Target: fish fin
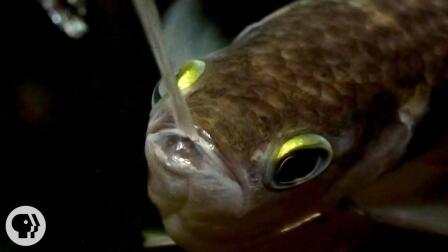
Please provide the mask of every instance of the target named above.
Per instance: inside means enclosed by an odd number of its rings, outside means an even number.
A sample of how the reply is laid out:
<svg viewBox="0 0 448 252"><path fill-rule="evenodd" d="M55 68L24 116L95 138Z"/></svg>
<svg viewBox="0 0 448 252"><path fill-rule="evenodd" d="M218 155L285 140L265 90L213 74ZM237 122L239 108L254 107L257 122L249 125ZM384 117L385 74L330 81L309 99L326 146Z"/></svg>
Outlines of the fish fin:
<svg viewBox="0 0 448 252"><path fill-rule="evenodd" d="M217 26L205 16L202 10L200 0L178 0L171 5L164 17L164 27L163 31L167 48L170 53L170 57L174 65L178 67L187 60L202 57L227 45L229 42L220 32Z"/></svg>
<svg viewBox="0 0 448 252"><path fill-rule="evenodd" d="M437 145L430 151L418 158L403 164L398 169L383 176L362 190L351 196L351 200L358 212L367 216L378 222L404 228L412 229L427 232L435 233L448 236L448 155L448 136L441 144Z"/></svg>
<svg viewBox="0 0 448 252"><path fill-rule="evenodd" d="M145 248L158 248L165 247L174 246L176 245L173 239L162 229L151 229L143 231L144 245Z"/></svg>

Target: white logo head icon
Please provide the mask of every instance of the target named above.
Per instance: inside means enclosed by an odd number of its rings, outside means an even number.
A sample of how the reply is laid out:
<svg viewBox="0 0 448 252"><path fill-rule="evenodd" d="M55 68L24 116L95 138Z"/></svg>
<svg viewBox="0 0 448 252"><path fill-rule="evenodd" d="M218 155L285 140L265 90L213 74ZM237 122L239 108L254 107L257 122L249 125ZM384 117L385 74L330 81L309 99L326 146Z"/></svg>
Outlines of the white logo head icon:
<svg viewBox="0 0 448 252"><path fill-rule="evenodd" d="M30 246L36 244L43 236L45 232L46 227L46 223L44 218L41 212L35 208L30 206L21 206L14 209L8 216L6 222L6 231L10 239L15 243L22 246Z"/></svg>

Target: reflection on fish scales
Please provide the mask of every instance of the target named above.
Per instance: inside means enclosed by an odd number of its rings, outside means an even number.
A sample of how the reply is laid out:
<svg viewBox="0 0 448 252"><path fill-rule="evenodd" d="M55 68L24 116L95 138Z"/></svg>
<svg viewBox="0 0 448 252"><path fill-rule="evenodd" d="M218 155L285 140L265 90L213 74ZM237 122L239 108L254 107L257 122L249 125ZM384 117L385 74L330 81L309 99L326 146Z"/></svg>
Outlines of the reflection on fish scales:
<svg viewBox="0 0 448 252"><path fill-rule="evenodd" d="M190 251L341 251L347 250L368 234L374 221L448 236L448 190L436 185L447 181L447 162L442 158L446 148L443 141L410 156L405 154L415 130L430 112L433 94L443 87L448 53L448 2L444 0L419 1L413 0L305 0L291 3L243 31L229 46L196 60L188 61L177 74L177 95L173 73L168 73L161 63L162 80L155 91L146 142L146 151L149 167L149 195L160 211L167 231L180 246ZM162 42L156 39L151 42L156 54L164 50ZM179 98L187 107L181 107L174 100ZM189 114L179 114L180 109Z"/></svg>

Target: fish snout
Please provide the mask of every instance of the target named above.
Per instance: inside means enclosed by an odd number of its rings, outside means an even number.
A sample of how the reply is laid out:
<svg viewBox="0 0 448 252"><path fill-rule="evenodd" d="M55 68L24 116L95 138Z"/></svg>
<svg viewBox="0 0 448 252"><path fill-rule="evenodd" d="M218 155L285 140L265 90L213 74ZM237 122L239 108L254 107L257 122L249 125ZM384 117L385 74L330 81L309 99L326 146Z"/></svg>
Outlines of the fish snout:
<svg viewBox="0 0 448 252"><path fill-rule="evenodd" d="M150 163L158 162L166 171L180 175L187 175L200 172L204 169L212 167L217 165L217 158L214 152L214 146L202 138L192 140L177 129L167 129L154 133L152 133L147 136L147 152Z"/></svg>

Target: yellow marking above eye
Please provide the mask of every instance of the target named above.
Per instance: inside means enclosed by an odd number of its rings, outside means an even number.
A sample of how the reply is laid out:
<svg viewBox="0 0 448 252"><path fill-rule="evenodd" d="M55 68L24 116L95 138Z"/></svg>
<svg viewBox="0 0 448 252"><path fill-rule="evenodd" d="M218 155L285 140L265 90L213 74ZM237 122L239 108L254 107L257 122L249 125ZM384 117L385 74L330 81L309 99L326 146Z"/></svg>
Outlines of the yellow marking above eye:
<svg viewBox="0 0 448 252"><path fill-rule="evenodd" d="M201 76L205 69L205 62L198 60L191 60L184 63L176 77L177 77L177 84L180 90L184 90L192 86L200 76Z"/></svg>
<svg viewBox="0 0 448 252"><path fill-rule="evenodd" d="M319 135L315 134L303 134L294 137L286 141L280 148L276 156L276 162L284 158L289 154L296 150L301 149L318 148L325 149L328 153L332 154L332 149L330 143L323 137Z"/></svg>

